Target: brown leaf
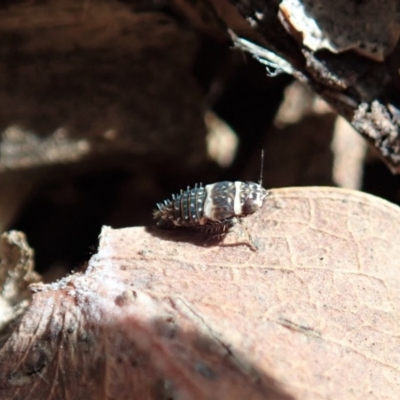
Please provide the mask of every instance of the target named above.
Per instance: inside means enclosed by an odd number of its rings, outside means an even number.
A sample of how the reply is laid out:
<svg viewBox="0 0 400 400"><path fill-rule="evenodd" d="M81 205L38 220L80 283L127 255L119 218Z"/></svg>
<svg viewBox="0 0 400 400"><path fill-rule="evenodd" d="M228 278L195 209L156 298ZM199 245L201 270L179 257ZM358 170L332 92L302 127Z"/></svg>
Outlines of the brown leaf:
<svg viewBox="0 0 400 400"><path fill-rule="evenodd" d="M159 232L154 229L130 228L117 230L103 229L98 253L91 258L87 270L50 285L36 285L32 304L18 328L0 351L0 398L59 399L69 398L168 399L311 399L322 398L348 399L397 398L400 389L399 356L399 278L398 268L400 212L398 208L380 199L361 193L331 188L292 188L273 191L260 213L244 219L221 244L204 246L204 239L178 231ZM250 240L259 248L256 252L245 242Z"/></svg>
<svg viewBox="0 0 400 400"><path fill-rule="evenodd" d="M0 238L0 333L0 347L3 341L4 328L8 327L10 323L23 314L23 313L29 305L31 298L31 293L29 289L29 284L40 281L40 276L34 272L33 250L29 246L23 233L15 231L12 231L1 234Z"/></svg>

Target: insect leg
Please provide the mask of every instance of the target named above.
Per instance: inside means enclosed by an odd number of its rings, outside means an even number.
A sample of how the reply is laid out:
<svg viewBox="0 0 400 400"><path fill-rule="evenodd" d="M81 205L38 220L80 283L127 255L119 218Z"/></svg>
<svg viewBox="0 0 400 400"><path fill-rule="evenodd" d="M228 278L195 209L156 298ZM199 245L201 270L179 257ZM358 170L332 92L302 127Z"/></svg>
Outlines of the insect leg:
<svg viewBox="0 0 400 400"><path fill-rule="evenodd" d="M243 220L239 218L238 221L240 226L242 230L244 230L247 236L247 241L244 243L248 245L251 250L255 251L259 250L258 249L252 237L252 236Z"/></svg>
<svg viewBox="0 0 400 400"><path fill-rule="evenodd" d="M209 242L213 240L219 241L222 240L232 226L234 226L236 222L236 218L233 218L222 221L214 222L209 222L211 223L201 226L196 230L208 236L205 241L205 246Z"/></svg>

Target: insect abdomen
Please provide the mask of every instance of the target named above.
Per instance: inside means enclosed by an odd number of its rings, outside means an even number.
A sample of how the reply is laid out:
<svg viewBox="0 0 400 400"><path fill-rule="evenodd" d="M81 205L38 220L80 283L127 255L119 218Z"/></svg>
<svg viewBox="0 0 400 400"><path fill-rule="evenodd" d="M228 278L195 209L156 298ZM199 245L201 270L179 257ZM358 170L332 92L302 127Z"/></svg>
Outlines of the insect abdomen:
<svg viewBox="0 0 400 400"><path fill-rule="evenodd" d="M203 222L204 204L206 196L204 188L200 185L198 188L197 185L191 189L189 188L185 191L183 191L173 199L174 216L175 224L181 226L193 226L201 224Z"/></svg>
<svg viewBox="0 0 400 400"><path fill-rule="evenodd" d="M191 189L188 187L186 191L182 190L180 194L172 196L172 200L167 200L162 203L157 203L158 210L155 210L154 214L154 218L158 219L158 225L171 225L187 227L202 225L206 222L206 218L204 216L204 205L206 197L206 192L204 188L201 184L199 186L195 185L195 187Z"/></svg>

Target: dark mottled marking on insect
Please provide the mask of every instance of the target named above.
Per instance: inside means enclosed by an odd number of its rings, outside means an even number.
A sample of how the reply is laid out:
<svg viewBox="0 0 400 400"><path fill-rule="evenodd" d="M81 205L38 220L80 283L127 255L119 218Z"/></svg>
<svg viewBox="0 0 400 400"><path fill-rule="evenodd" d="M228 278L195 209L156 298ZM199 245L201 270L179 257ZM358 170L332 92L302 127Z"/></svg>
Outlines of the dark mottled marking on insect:
<svg viewBox="0 0 400 400"><path fill-rule="evenodd" d="M194 188L188 187L186 191L181 190L180 194L172 196L172 200L166 200L162 203L157 204L158 209L154 211L154 217L157 221L157 225L161 227L190 227L208 233L212 233L223 234L241 218L253 213L262 207L264 200L268 193L259 183L235 181L237 182L223 181L204 186L196 184Z"/></svg>

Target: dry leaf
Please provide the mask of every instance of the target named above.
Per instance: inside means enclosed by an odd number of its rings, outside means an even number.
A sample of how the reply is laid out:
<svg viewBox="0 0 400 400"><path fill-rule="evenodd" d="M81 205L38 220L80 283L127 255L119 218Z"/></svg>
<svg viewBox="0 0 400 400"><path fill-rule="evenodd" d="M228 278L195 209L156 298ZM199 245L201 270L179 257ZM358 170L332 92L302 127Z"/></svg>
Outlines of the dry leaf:
<svg viewBox="0 0 400 400"><path fill-rule="evenodd" d="M382 200L362 193L331 188L292 188L273 191L260 213L247 218L221 244L205 246L203 239L180 231L159 232L154 228L103 229L98 252L91 258L87 270L50 285L36 285L32 304L21 323L0 352L0 399L7 399L246 399L360 399L397 398L400 388L399 338L400 280L398 269L400 209ZM257 251L250 250L249 239L258 247Z"/></svg>
<svg viewBox="0 0 400 400"><path fill-rule="evenodd" d="M15 231L11 231L7 233L3 233L0 237L0 333L9 326L9 324L21 315L29 305L31 298L31 293L29 289L29 284L39 282L41 277L34 271L33 251L29 246L23 233ZM2 343L2 335L0 335L0 347Z"/></svg>

